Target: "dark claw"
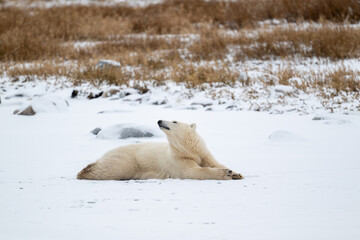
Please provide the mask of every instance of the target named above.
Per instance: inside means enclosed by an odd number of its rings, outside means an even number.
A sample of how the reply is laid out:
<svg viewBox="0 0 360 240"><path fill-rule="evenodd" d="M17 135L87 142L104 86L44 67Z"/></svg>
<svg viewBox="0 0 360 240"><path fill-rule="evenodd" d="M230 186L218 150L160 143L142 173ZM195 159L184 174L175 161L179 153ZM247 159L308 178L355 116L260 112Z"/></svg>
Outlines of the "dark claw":
<svg viewBox="0 0 360 240"><path fill-rule="evenodd" d="M239 179L243 179L242 175L240 174L235 174L237 175L233 175L232 178L233 179L238 180Z"/></svg>

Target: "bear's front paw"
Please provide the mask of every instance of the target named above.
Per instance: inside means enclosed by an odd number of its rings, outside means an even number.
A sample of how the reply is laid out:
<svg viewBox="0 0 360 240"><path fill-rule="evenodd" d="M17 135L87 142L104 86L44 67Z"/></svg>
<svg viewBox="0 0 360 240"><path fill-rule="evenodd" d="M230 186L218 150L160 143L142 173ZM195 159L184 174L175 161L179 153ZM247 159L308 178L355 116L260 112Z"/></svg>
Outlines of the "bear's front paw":
<svg viewBox="0 0 360 240"><path fill-rule="evenodd" d="M244 178L241 174L237 173L233 173L232 175L232 179L235 180L239 180Z"/></svg>

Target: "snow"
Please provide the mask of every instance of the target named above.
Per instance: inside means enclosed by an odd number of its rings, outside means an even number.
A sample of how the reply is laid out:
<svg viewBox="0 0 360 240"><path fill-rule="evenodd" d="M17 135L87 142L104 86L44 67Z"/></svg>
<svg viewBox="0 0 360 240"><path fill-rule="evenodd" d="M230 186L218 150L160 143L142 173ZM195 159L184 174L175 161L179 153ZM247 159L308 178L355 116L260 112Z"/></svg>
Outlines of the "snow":
<svg viewBox="0 0 360 240"><path fill-rule="evenodd" d="M269 140L273 142L298 142L305 141L307 140L300 135L287 131L281 130L277 130L279 131L276 131L269 136Z"/></svg>
<svg viewBox="0 0 360 240"><path fill-rule="evenodd" d="M129 96L121 98L100 98L87 100L85 96L71 99L72 86L65 83L59 85L36 82L13 84L3 79L0 109L0 187L2 196L0 200L0 239L7 239L177 239L313 239L360 239L360 187L359 182L360 166L358 146L360 141L360 113L355 111L345 115L341 112L330 113L323 109L307 109L308 114L282 110L284 114L271 114L264 112L226 110L217 100L211 101L199 92L193 91L194 98L180 98L181 86L169 85L173 92L165 92L159 88L149 89L153 95L134 92ZM245 176L244 180L234 181L158 180L136 181L81 181L76 179L77 172L112 148L130 143L153 141L166 141L165 134L150 138L104 139L98 138L90 132L97 127L108 127L129 123L137 126L155 128L159 119L197 123L197 129L218 161ZM54 96L68 102L67 110L47 111L31 116L12 115L16 107L29 105L33 100ZM170 102L156 106L151 104L153 99L160 99L161 95ZM212 111L200 105L193 105L197 110L188 110L192 103L211 104ZM135 96L144 100L140 102L124 101ZM27 93L24 97L6 97L21 93ZM80 86L85 91L92 89L88 86Z"/></svg>

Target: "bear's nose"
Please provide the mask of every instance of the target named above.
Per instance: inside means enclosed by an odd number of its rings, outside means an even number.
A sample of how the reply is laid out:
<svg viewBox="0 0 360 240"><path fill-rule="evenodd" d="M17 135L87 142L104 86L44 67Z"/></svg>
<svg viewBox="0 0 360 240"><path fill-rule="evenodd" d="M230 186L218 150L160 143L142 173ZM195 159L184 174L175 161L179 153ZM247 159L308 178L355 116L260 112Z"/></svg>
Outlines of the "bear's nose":
<svg viewBox="0 0 360 240"><path fill-rule="evenodd" d="M157 122L158 124L159 125L164 121L160 120Z"/></svg>

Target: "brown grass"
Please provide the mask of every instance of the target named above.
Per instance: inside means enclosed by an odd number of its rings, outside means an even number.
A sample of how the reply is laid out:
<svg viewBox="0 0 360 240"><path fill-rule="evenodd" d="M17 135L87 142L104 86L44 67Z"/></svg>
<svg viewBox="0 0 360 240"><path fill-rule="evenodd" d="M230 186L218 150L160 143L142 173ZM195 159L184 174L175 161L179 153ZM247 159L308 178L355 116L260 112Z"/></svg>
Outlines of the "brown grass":
<svg viewBox="0 0 360 240"><path fill-rule="evenodd" d="M75 70L58 64L47 62L39 62L37 63L33 63L33 65L31 66L19 65L21 66L14 66L7 71L7 73L10 77L23 76L36 76L45 78L45 79L51 76L70 76L71 72Z"/></svg>
<svg viewBox="0 0 360 240"><path fill-rule="evenodd" d="M172 69L171 78L176 82L185 82L188 86L192 87L206 83L212 84L215 83L223 83L228 85L232 85L238 80L239 74L230 70L230 69L225 66L204 66L196 67L193 65L187 65L183 66L176 66Z"/></svg>
<svg viewBox="0 0 360 240"><path fill-rule="evenodd" d="M262 59L268 59L274 57L293 57L297 55L305 57L321 57L335 59L356 58L360 57L360 29L358 28L347 27L340 25L325 25L318 27L312 27L300 30L293 28L276 28L270 31L260 31L257 37L253 38L242 36L236 39L232 39L233 44L241 46L241 50L236 55L236 60L242 60L247 58Z"/></svg>
<svg viewBox="0 0 360 240"><path fill-rule="evenodd" d="M339 22L345 21L352 22L360 20L360 5L357 0L254 0L246 1L242 0L229 2L196 0L169 0L159 4L152 5L142 8L134 8L123 6L108 7L100 6L70 6L47 8L37 8L27 9L9 7L0 9L0 61L27 61L54 58L82 58L84 54L74 55L73 50L65 48L62 43L68 41L97 41L122 40L124 34L140 33L155 34L168 34L199 33L199 24L205 24L209 26L206 30L200 29L200 41L193 44L189 51L194 53L195 59L223 58L226 51L226 45L216 30L220 26L233 29L239 29L244 26L256 26L258 21L275 18L282 19L306 20L321 21L325 20ZM266 54L283 55L281 48L272 45L265 40L269 37L264 35L264 39L258 38L263 44L262 49ZM331 49L324 49L322 39L319 43L313 42L320 52L313 53L321 56L329 54L333 57L343 57L337 49L333 54ZM331 44L336 45L343 42L346 36L339 32L340 40L333 39ZM134 45L139 45L138 41L134 44L129 41L121 47L126 48L135 48ZM110 52L112 48L119 48L119 44L108 48ZM163 41L159 41L158 45L167 45ZM321 38L321 34L311 37L314 38ZM149 46L153 50L161 47ZM156 44L154 40L152 44Z"/></svg>
<svg viewBox="0 0 360 240"><path fill-rule="evenodd" d="M330 58L334 60L360 57L360 29L342 26L341 23L353 23L360 20L360 3L356 0L262 0L214 1L169 0L162 3L140 8L133 8L119 5L110 7L98 6L68 6L48 8L0 8L0 60L2 64L1 73L5 72L11 76L68 76L77 83L87 81L96 84L103 82L119 85L126 84L131 80L153 80L160 84L166 80L171 79L177 82L184 82L190 87L205 83L211 84L218 82L232 85L240 75L226 66L227 55L234 55L236 61L251 59L292 58L297 56ZM318 85L324 84L340 91L345 90L353 91L359 88L355 76L345 71L336 71L326 76L327 82L318 81ZM268 19L284 19L295 22L314 21L320 23L317 27L302 29L274 27L258 29L258 22ZM298 74L289 68L283 68L276 73L280 84L290 84L288 80ZM112 67L101 69L96 68L97 61L103 58L109 58L120 62L123 67L119 68ZM100 41L93 47L75 49L72 44L77 41ZM187 33L197 34L198 39L190 42L183 41L180 37ZM78 63L72 67L65 67L60 64L66 60L73 60ZM219 65L199 65L198 61L210 61L223 62ZM234 37L223 33L230 29L236 31L240 36ZM34 63L33 67L27 68L18 65L24 62ZM247 31L256 32L255 37L248 35ZM245 79L244 85L249 85L249 79ZM133 71L128 71L126 67L132 67ZM163 34L180 34L170 36Z"/></svg>
<svg viewBox="0 0 360 240"><path fill-rule="evenodd" d="M335 90L335 96L337 96L339 92L343 91L346 92L352 92L359 93L360 89L360 79L357 79L357 76L359 76L359 72L354 71L346 69L345 67L341 67L343 68L339 68L332 71L327 72L314 83L316 83L318 87L330 87L330 88Z"/></svg>
<svg viewBox="0 0 360 240"><path fill-rule="evenodd" d="M209 28L210 27L205 27L200 30L200 39L195 41L189 48L191 54L191 58L196 61L203 60L223 59L228 52L226 38L220 35L217 29Z"/></svg>
<svg viewBox="0 0 360 240"><path fill-rule="evenodd" d="M126 71L126 69L114 67L106 67L103 69L98 68L95 66L88 66L83 69L77 71L73 73L70 77L74 80L75 84L79 84L83 82L89 82L94 85L96 86L104 82L115 85L119 85L126 84L130 81L129 80L133 79L134 74L132 72Z"/></svg>

